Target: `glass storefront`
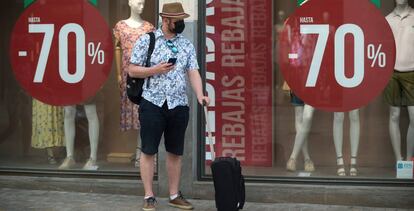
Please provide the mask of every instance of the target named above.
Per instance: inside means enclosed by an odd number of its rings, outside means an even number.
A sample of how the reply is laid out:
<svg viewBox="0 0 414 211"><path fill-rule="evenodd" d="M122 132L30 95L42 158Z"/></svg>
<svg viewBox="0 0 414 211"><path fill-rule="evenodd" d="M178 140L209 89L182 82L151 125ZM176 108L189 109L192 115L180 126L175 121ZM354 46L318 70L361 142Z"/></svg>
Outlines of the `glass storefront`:
<svg viewBox="0 0 414 211"><path fill-rule="evenodd" d="M120 35L124 29L126 34L131 33L131 37L144 33L122 21L129 18L131 8L127 0L116 1L94 0L81 7L77 4L70 5L60 2L57 9L53 10L53 1L35 0L17 1L2 1L1 6L1 18L3 30L0 34L1 41L0 102L0 168L7 169L58 170L62 171L81 170L100 173L105 172L136 173L140 170L135 163L136 159L136 150L139 145L137 112L132 103L126 104L127 98L121 98L122 86L125 82L117 83L117 69L122 68L120 63L104 61L109 65L110 73L108 79L104 81L98 92L83 102L69 107L49 105L33 98L30 90L25 89L19 84L11 63L15 59L11 52L10 46L14 45L12 35L18 38L20 34L13 30L24 11L32 11L30 15L36 17L29 20L30 25L55 24L55 34L52 40L48 65L58 58L53 56L58 47L57 42L58 22L72 11L81 8L78 13L81 20L78 24L86 33L86 41L93 32L88 31L87 25L93 22L98 23L96 17L89 17L90 11L86 9L93 7L92 11L97 13L108 26L106 31L97 31L102 34L109 33L110 49L101 52L97 42L86 45L96 44L94 48L86 48L86 63L96 64L99 72L100 63L105 63L99 53L108 55L115 51L113 44L113 40L119 39L119 45L126 53L129 44L124 35ZM156 26L157 20L158 3L154 1L146 1L143 11L139 11L143 20L148 21L147 25L152 24ZM43 48L42 44L43 34L39 33L29 35L40 39L35 45L28 44L34 48L24 52L19 49L19 57L24 57L27 53L28 57L39 56L39 46ZM44 13L38 13L34 10L34 6L47 4L49 11ZM63 161L70 152L75 162L62 166ZM73 47L78 40L78 34L75 42L70 32L68 36L69 49ZM95 165L85 166L90 157L94 157L97 161ZM69 50L69 61L74 58L75 53ZM47 66L46 74L54 68ZM74 147L65 147L71 142ZM69 64L69 69L75 68Z"/></svg>
<svg viewBox="0 0 414 211"><path fill-rule="evenodd" d="M298 27L288 25L288 18L303 4L309 4L313 1L223 1L205 0L205 50L206 90L214 102L208 110L208 119L212 129L213 145L216 156L235 156L242 162L243 173L251 178L276 179L341 179L345 181L373 179L385 180L397 178L397 171L404 163L396 160L411 161L414 151L413 145L414 137L413 131L409 129L409 124L414 125L413 116L408 118L413 106L395 106L400 112L399 117L390 119L390 105L384 99L384 91L366 105L344 113L325 111L305 105L298 96L294 95L282 72L284 62L290 62L290 67L307 65L308 69L317 42L307 42L311 36L300 35ZM408 24L412 9L408 8L400 17L394 1L374 1L371 10L379 9L383 18L393 11L404 24L398 27L407 27L405 36L412 36L414 31L410 32L414 24ZM212 151L207 131L202 123L204 152L200 156L202 161L201 176L208 178L211 174L210 166ZM356 14L350 8L343 8L341 23ZM323 22L337 15L327 12L316 14ZM298 53L293 55L280 55L285 46ZM414 47L397 45L396 61L405 56L398 53L402 47L409 49ZM375 31L386 31L388 25L374 25ZM388 38L385 42L394 45L394 39ZM323 5L319 8L306 8L317 11L322 10ZM352 99L341 99L344 105ZM302 23L314 20L310 19L301 19ZM399 71L414 71L413 67ZM407 4L407 1L397 1L398 4ZM329 87L322 90L329 94ZM409 5L413 6L414 1L408 1ZM327 48L325 54L332 54ZM327 27L328 32L335 30ZM393 55L391 50L386 54Z"/></svg>
<svg viewBox="0 0 414 211"><path fill-rule="evenodd" d="M242 162L243 174L249 179L265 180L282 179L291 180L310 179L350 181L355 180L393 180L397 178L396 160L412 160L414 136L408 126L414 124L414 120L410 120L408 113L412 106L401 106L399 118L392 118L394 129L390 129L390 107L381 94L367 104L351 112L339 113L330 112L305 106L300 98L307 97L294 95L282 65L296 56L313 54L316 42L307 42L298 35L298 31L289 31L284 25L299 6L310 1L242 0L205 0L197 2L200 14L186 34L199 39L201 48L198 52L201 70L206 82L206 90L212 102L208 109L208 118L212 131L213 139L211 143L204 127L204 115L192 116L188 127L197 127L198 144L193 144L193 152L197 152L197 174L202 178L209 178L213 143L216 156L235 156ZM68 172L72 170L102 173L126 173L135 176L139 170L136 166L136 151L139 144L135 109L125 108L120 95L125 87L118 83L118 71L122 69L122 55L112 46L113 55L108 77L96 94L69 108L48 105L33 98L31 92L19 83L13 67L18 64L10 53L15 25L20 17L34 2L29 0L2 1L0 14L3 28L0 37L1 68L0 73L0 169L13 170L17 169ZM96 9L107 23L112 42L124 50L121 39L127 39L118 33L129 26L119 21L129 18L130 8L127 0L95 0L88 3ZM158 1L147 0L141 17L156 27L158 19ZM99 57L99 41L91 41L86 46L85 53L89 63L97 65L104 62L105 56ZM371 0L384 17L393 11L396 5L393 1ZM67 169L59 169L70 150L76 163ZM96 148L97 168L82 169ZM281 53L285 46L298 50L306 50L290 57ZM297 67L303 67L302 62L308 64L311 58L304 57L290 64ZM19 57L33 58L30 52L17 48ZM57 61L57 39L53 38L51 51ZM31 46L38 56L42 46L41 42ZM74 36L68 35L69 45L75 45ZM68 52L69 59L76 59L75 53ZM35 0L39 5L52 0ZM74 144L73 149L66 148L68 141ZM327 13L319 14L327 18L335 15ZM400 133L401 142L398 148L398 129ZM43 35L36 34L38 40L43 41ZM182 172L190 174L190 168ZM33 24L40 20L31 19ZM414 1L407 1L413 7ZM117 24L119 30L113 30ZM54 29L57 37L58 29ZM102 45L102 49L110 48Z"/></svg>

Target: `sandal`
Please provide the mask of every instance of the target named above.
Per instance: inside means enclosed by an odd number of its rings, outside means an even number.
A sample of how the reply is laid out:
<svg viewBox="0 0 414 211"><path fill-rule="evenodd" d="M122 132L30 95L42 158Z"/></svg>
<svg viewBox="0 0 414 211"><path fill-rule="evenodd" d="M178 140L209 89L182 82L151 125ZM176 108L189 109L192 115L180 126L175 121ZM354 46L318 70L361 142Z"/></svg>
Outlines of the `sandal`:
<svg viewBox="0 0 414 211"><path fill-rule="evenodd" d="M293 158L291 158L287 161L286 168L288 171L296 171L296 160Z"/></svg>
<svg viewBox="0 0 414 211"><path fill-rule="evenodd" d="M311 172L315 171L314 163L313 163L311 159L305 159L304 164L304 171L309 172Z"/></svg>
<svg viewBox="0 0 414 211"><path fill-rule="evenodd" d="M358 174L357 168L356 165L356 157L351 157L350 172L350 176L357 176ZM355 164L352 164L353 163Z"/></svg>
<svg viewBox="0 0 414 211"><path fill-rule="evenodd" d="M350 167L350 176L358 176L358 172L356 166L356 164L351 164Z"/></svg>
<svg viewBox="0 0 414 211"><path fill-rule="evenodd" d="M337 175L340 176L346 176L345 168L343 164L342 165L338 165Z"/></svg>
<svg viewBox="0 0 414 211"><path fill-rule="evenodd" d="M346 176L346 173L344 164L343 163L341 164L337 164L338 168L337 171L337 175L340 176ZM343 158L341 157L337 157L337 161L339 159L343 160Z"/></svg>

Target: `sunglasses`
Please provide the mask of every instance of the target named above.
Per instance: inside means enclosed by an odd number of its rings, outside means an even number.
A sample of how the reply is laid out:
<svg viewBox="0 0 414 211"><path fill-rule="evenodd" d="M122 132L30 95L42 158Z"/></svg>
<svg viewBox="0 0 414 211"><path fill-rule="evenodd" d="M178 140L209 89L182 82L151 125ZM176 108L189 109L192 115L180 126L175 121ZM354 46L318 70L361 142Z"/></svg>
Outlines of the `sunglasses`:
<svg viewBox="0 0 414 211"><path fill-rule="evenodd" d="M171 40L167 40L166 43L167 45L173 53L178 53L178 51L177 47L173 44Z"/></svg>

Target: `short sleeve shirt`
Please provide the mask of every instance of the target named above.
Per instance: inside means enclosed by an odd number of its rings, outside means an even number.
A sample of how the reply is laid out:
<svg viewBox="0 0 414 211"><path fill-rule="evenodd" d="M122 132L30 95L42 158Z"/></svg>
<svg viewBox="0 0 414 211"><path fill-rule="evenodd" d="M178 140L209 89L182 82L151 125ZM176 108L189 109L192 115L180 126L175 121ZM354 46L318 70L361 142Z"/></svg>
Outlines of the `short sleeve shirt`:
<svg viewBox="0 0 414 211"><path fill-rule="evenodd" d="M168 108L172 109L178 106L188 106L187 87L187 76L188 71L197 71L199 68L194 46L191 42L180 34L179 34L170 40L179 51L175 54L167 44L167 40L164 35L161 29L158 29L154 32L155 36L155 44L153 53L150 62L152 67L162 62L167 62L169 58L177 58L175 68L167 73L163 74L157 74L150 77L149 81L149 85L147 88L148 78L144 84L142 97L148 101L160 107L167 101ZM144 66L149 46L149 35L145 34L138 39L133 49L130 61L130 63L137 65Z"/></svg>
<svg viewBox="0 0 414 211"><path fill-rule="evenodd" d="M396 47L396 58L395 69L401 72L414 71L414 9L410 7L408 13L402 14L398 14L396 10L395 10L386 16L386 21L387 20L392 30L395 39Z"/></svg>

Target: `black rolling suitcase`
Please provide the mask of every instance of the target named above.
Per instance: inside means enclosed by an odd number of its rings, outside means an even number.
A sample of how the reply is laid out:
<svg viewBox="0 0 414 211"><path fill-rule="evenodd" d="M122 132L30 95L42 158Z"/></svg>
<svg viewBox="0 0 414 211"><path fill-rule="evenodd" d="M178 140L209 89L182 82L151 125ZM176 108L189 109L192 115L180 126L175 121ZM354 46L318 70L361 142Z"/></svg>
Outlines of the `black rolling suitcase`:
<svg viewBox="0 0 414 211"><path fill-rule="evenodd" d="M211 151L213 161L211 165L211 169L214 183L215 193L215 199L216 207L218 211L236 211L243 208L245 200L245 187L244 180L240 163L236 158L228 157L215 157L214 148L212 140L212 136L208 121L207 110L206 106L204 106L205 117L206 121L207 129Z"/></svg>

